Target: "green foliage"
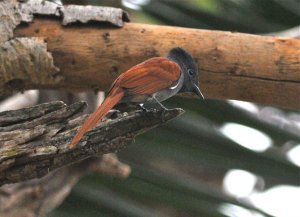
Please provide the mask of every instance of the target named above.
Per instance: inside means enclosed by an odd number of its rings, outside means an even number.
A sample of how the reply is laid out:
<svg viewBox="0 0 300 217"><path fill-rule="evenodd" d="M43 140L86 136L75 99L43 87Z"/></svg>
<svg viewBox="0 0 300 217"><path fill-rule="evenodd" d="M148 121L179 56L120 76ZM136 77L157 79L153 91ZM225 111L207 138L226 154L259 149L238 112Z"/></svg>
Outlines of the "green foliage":
<svg viewBox="0 0 300 217"><path fill-rule="evenodd" d="M265 33L287 29L299 24L300 17L300 13L296 11L296 5L300 3L295 0L289 0L285 1L279 0L254 0L248 1L242 0L238 1L230 0L223 0L205 1L210 2L208 11L206 6L203 7L203 0L200 5L201 7L197 7L189 1L177 1L161 0L159 1L152 1L143 8L146 13L159 18L167 24L169 25L173 25L197 28L202 28L223 30L256 33Z"/></svg>

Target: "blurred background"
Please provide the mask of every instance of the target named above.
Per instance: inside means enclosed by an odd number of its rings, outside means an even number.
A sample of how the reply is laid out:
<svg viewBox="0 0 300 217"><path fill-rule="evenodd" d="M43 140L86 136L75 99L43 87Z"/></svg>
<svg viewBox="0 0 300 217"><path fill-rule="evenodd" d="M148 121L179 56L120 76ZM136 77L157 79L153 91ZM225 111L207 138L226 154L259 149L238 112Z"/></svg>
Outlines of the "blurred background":
<svg viewBox="0 0 300 217"><path fill-rule="evenodd" d="M296 217L300 215L300 111L290 110L232 100L224 101L187 99L179 97L175 97L163 103L169 108L180 107L187 111L181 117L138 137L134 143L118 153L120 160L132 167L131 175L126 179L115 178L95 174L84 178L77 184L63 204L48 214L48 217L80 216L93 217L213 217L225 216L236 217L261 217L265 216ZM129 12L132 22L146 23L241 32L257 34L293 37L300 37L300 0L114 0L110 1L106 0L79 0L77 1L63 1L64 4L85 4L120 7ZM74 96L72 93L64 93L63 98L61 94L55 91L41 91L31 90L22 95L14 96L17 100L13 103L10 98L0 104L1 110L6 110L11 103L23 105L21 101L34 103L59 99L69 102L88 98L91 111L98 103L97 98L91 93ZM277 97L275 93L269 97Z"/></svg>

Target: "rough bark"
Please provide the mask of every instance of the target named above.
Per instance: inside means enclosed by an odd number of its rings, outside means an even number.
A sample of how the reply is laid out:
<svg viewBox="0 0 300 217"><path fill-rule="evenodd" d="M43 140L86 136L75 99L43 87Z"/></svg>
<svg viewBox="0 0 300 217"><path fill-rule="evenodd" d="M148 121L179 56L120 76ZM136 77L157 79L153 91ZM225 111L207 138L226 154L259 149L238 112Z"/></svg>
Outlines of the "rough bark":
<svg viewBox="0 0 300 217"><path fill-rule="evenodd" d="M0 43L8 41L9 39L13 37L13 32L14 28L22 22L32 22L34 18L34 15L41 15L59 17L62 19L62 24L65 25L71 24L76 22L85 23L93 21L100 22L105 22L120 27L124 26L124 22L129 22L128 14L124 11L122 9L109 7L89 6L69 5L65 6L54 3L50 1L42 0L29 0L23 1L19 0L2 0L0 3Z"/></svg>
<svg viewBox="0 0 300 217"><path fill-rule="evenodd" d="M41 85L46 85L50 83L55 84L59 84L63 78L60 73L58 68L54 66L52 57L51 53L47 52L47 47L45 42L40 38L17 38L8 41L4 43L0 47L0 66L1 72L0 79L0 83L5 82L2 87L4 88L0 90L0 95L4 96L17 90L21 91L28 85L32 87L32 89Z"/></svg>
<svg viewBox="0 0 300 217"><path fill-rule="evenodd" d="M62 24L67 25L78 22L85 23L93 21L100 22L106 22L114 25L120 27L124 26L124 21L130 21L126 12L119 8L106 7L94 6L68 5L64 6L49 1L41 0L29 0L24 3L20 3L20 13L22 16L22 20L28 22L32 21L35 14L40 15L49 15L56 16L62 18Z"/></svg>
<svg viewBox="0 0 300 217"><path fill-rule="evenodd" d="M15 27L19 24L20 24L22 17L17 8L16 7L16 3L12 1L8 0L7 0L0 1L0 44L7 41L8 40L13 37L13 31Z"/></svg>
<svg viewBox="0 0 300 217"><path fill-rule="evenodd" d="M86 134L74 150L69 150L69 144L79 125L85 120L86 114L74 119L74 116L81 112L85 106L85 103L81 102L67 106L61 102L52 102L24 109L0 113L0 185L22 181L35 178L39 178L47 174L53 170L87 158L96 155L114 152L124 147L133 141L135 136L161 124L179 115L184 111L177 109L166 111L135 111L131 113L124 113L112 112L109 118L103 121L95 128Z"/></svg>

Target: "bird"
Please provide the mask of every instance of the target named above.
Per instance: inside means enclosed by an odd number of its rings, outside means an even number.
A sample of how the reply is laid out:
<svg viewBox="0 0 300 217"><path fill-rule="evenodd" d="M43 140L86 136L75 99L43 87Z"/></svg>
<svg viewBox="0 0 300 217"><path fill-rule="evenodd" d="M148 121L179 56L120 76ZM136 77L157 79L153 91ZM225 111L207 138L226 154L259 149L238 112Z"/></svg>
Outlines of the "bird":
<svg viewBox="0 0 300 217"><path fill-rule="evenodd" d="M142 109L144 104L159 106L161 110L168 110L160 103L163 101L173 96L178 93L192 92L202 99L205 99L199 87L198 74L198 68L196 63L191 54L181 47L175 47L170 50L165 57L154 57L134 66L118 76L111 86L105 99L102 104L98 107L94 113L89 116L72 140L69 146L72 150L87 131L91 130L117 103L122 103L141 105Z"/></svg>

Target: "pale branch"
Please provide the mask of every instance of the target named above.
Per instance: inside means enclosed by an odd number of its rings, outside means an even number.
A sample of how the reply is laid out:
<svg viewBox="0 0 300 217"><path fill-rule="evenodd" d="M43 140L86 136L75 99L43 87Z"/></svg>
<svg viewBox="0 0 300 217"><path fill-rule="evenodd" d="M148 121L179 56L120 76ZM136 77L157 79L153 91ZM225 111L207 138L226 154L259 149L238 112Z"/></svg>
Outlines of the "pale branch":
<svg viewBox="0 0 300 217"><path fill-rule="evenodd" d="M53 170L87 158L92 156L115 152L134 141L134 137L175 117L181 114L184 111L180 109L174 109L166 111L161 111L151 110L146 112L142 111L134 111L130 113L111 112L108 117L101 122L97 127L87 133L73 150L69 150L69 144L75 133L86 117L86 114L75 118L74 116L79 114L85 108L85 103L80 102L67 106L61 102L50 102L52 103L41 104L36 106L15 111L7 111L0 114L0 185L18 182L34 178L39 178L47 174Z"/></svg>
<svg viewBox="0 0 300 217"><path fill-rule="evenodd" d="M29 217L44 216L49 211L59 205L70 192L73 186L76 184L80 177L84 176L90 173L101 173L106 175L124 178L128 176L130 172L130 167L118 161L117 157L113 154L106 154L99 157L92 157L79 162L56 170L39 179L34 179L15 184L5 185L0 188L0 217L19 217L20 213L24 217Z"/></svg>

